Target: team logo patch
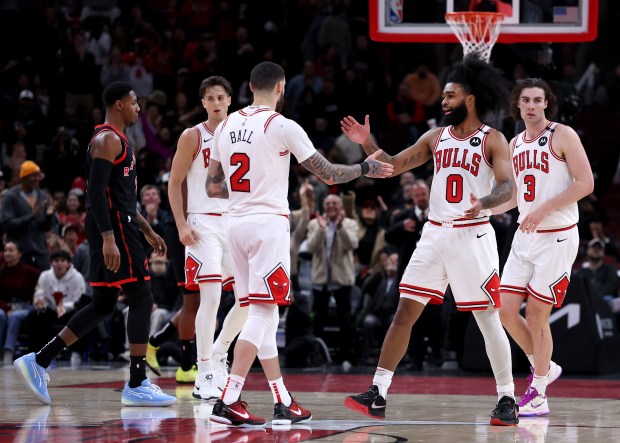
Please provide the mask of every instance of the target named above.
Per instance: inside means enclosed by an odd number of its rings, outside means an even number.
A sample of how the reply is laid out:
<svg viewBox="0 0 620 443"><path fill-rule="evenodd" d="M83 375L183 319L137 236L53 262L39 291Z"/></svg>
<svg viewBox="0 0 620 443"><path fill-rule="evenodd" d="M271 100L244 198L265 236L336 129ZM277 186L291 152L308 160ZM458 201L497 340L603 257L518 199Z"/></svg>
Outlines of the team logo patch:
<svg viewBox="0 0 620 443"><path fill-rule="evenodd" d="M485 293L494 307L501 307L500 294L500 279L497 270L493 270L493 271L481 287L481 288Z"/></svg>
<svg viewBox="0 0 620 443"><path fill-rule="evenodd" d="M290 301L290 279L281 262L264 278L264 280L268 291L272 298L277 301Z"/></svg>
<svg viewBox="0 0 620 443"><path fill-rule="evenodd" d="M481 145L481 139L478 137L472 137L470 140L470 145L476 147Z"/></svg>
<svg viewBox="0 0 620 443"><path fill-rule="evenodd" d="M185 266L186 280L187 283L192 283L196 281L197 277L202 265L203 264L192 255L188 254L186 258Z"/></svg>
<svg viewBox="0 0 620 443"><path fill-rule="evenodd" d="M541 137L540 137L538 141L539 146L543 146L547 144L548 140L549 139L545 136Z"/></svg>
<svg viewBox="0 0 620 443"><path fill-rule="evenodd" d="M570 282L567 274L565 272L564 275L554 283L550 285L550 289L553 295L554 304L561 304L565 296Z"/></svg>

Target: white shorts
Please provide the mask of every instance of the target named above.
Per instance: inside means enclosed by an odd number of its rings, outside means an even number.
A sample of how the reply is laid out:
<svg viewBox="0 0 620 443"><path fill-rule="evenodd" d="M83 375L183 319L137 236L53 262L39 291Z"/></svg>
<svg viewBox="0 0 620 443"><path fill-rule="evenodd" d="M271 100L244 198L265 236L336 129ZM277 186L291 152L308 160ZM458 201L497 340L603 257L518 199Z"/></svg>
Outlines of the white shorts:
<svg viewBox="0 0 620 443"><path fill-rule="evenodd" d="M499 263L495 233L488 221L470 226L439 226L430 221L424 225L421 237L405 271L399 287L401 297L415 299L415 296L429 298L429 304L443 304L445 288L450 284L458 311L485 310L490 306L496 308L500 307L499 277L498 273Z"/></svg>
<svg viewBox="0 0 620 443"><path fill-rule="evenodd" d="M232 256L236 287L240 298L247 294L250 303L268 303L282 305L287 305L291 303L290 262L290 227L288 217L284 215L254 214L240 217L230 216L228 220L227 237Z"/></svg>
<svg viewBox="0 0 620 443"><path fill-rule="evenodd" d="M526 234L518 230L515 234L508 259L503 271L500 287L502 293L516 294L525 297L531 296L545 303L551 304L557 307L561 306L569 284L572 266L576 258L579 245L578 228L574 225L567 228L544 231L540 230L531 234Z"/></svg>
<svg viewBox="0 0 620 443"><path fill-rule="evenodd" d="M199 290L198 284L208 282L221 283L226 290L231 290L234 283L232 260L225 236L228 215L210 214L193 214L188 214L188 224L198 235L198 243L185 248L185 287L191 290Z"/></svg>

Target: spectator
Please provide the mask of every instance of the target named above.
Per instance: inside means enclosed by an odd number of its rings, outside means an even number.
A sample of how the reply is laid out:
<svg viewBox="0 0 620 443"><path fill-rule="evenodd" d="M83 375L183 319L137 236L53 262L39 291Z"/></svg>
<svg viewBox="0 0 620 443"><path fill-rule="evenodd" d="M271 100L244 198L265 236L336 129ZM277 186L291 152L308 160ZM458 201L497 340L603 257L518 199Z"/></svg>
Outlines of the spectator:
<svg viewBox="0 0 620 443"><path fill-rule="evenodd" d="M158 332L170 318L174 306L180 292L176 279L166 256L162 257L152 253L149 260L150 266L151 284L154 302L151 317L150 334L151 336Z"/></svg>
<svg viewBox="0 0 620 443"><path fill-rule="evenodd" d="M55 204L39 187L42 176L41 170L37 164L31 161L26 161L21 166L19 175L20 179L20 184L11 188L4 197L0 211L0 223L9 241L15 241L21 245L23 254L22 258L25 263L33 265L42 270L49 269L49 258L46 241L46 232L51 230L56 221L55 212Z"/></svg>
<svg viewBox="0 0 620 443"><path fill-rule="evenodd" d="M387 244L384 238L385 231L380 222L379 213L379 209L373 200L366 200L362 205L360 211L361 217L355 217L358 223L359 235L359 244L356 253L360 269L359 275L362 279L366 274L376 272L380 270L380 254Z"/></svg>
<svg viewBox="0 0 620 443"><path fill-rule="evenodd" d="M73 35L73 48L65 57L63 64L64 73L62 77L64 81L66 107L79 111L85 115L89 115L94 105L94 92L99 90L99 82L95 79L99 79L99 72L95 64L95 57L88 51L87 40L84 31L80 30Z"/></svg>
<svg viewBox="0 0 620 443"><path fill-rule="evenodd" d="M84 153L80 148L78 140L71 136L70 132L65 126L60 126L57 130L56 134L52 140L52 144L44 151L43 160L47 172L43 182L43 186L52 192L57 191L61 191L65 192L69 189L74 178L68 171L80 171L85 159Z"/></svg>
<svg viewBox="0 0 620 443"><path fill-rule="evenodd" d="M79 197L81 192L83 196L83 191L79 189L72 189L67 196L64 211L58 211L58 217L60 226L65 227L68 225L74 226L77 230L78 235L77 244L79 244L85 240L85 221L86 215Z"/></svg>
<svg viewBox="0 0 620 443"><path fill-rule="evenodd" d="M618 276L616 266L604 262L605 254L605 243L601 239L595 238L588 243L587 252L587 261L584 265L584 269L579 271L590 283L594 294L604 297L610 301L617 296L618 284Z"/></svg>
<svg viewBox="0 0 620 443"><path fill-rule="evenodd" d="M327 319L329 300L333 296L336 302L338 323L340 330L338 337L338 360L346 366L352 357L351 348L352 338L350 311L351 311L351 294L355 276L353 251L358 247L358 225L353 219L345 217L342 200L339 196L333 194L326 197L324 204L324 214L317 213L316 218L310 221L308 225L307 247L312 256L312 275L315 319L314 320L315 335L324 339L324 329Z"/></svg>
<svg viewBox="0 0 620 443"><path fill-rule="evenodd" d="M388 120L393 129L405 129L407 136L407 145L414 143L419 137L422 130L429 129L425 124L425 111L423 105L419 102L411 98L409 87L410 86L404 81L399 84L396 98L387 104L387 112Z"/></svg>
<svg viewBox="0 0 620 443"><path fill-rule="evenodd" d="M301 201L301 209L292 213L290 218L291 226L291 264L290 268L292 289L296 292L300 290L298 271L299 253L300 245L306 234L310 216L314 211L314 190L308 179L299 188L299 197Z"/></svg>
<svg viewBox="0 0 620 443"><path fill-rule="evenodd" d="M169 215L168 212L160 208L161 202L161 198L160 189L154 185L144 185L140 191L140 203L141 207L140 212L153 228L156 233L161 236L163 235L163 225Z"/></svg>
<svg viewBox="0 0 620 443"><path fill-rule="evenodd" d="M80 301L86 290L84 277L72 266L70 254L66 250L59 249L53 251L50 255L52 268L42 272L39 277L34 295L33 305L35 309L28 313L28 328L30 349L39 349L57 333L58 325L64 326L84 301ZM79 343L79 347L72 345L71 364L79 364L81 360L81 351L83 343Z"/></svg>
<svg viewBox="0 0 620 443"><path fill-rule="evenodd" d="M102 67L100 77L100 84L104 87L113 82L118 81L129 81L129 68L125 62L121 50L116 46L111 49L108 63Z"/></svg>
<svg viewBox="0 0 620 443"><path fill-rule="evenodd" d="M400 295L398 287L398 254L392 247L386 247L380 253L380 270L370 275L364 282L362 286L362 304L360 312L356 316L356 326L362 330L362 344L360 362L365 365L368 360L373 343L373 338L382 341L394 316Z"/></svg>
<svg viewBox="0 0 620 443"><path fill-rule="evenodd" d="M14 241L7 241L3 250L5 263L0 269L0 345L4 352L3 361L5 365L12 364L18 337L21 325L33 308L32 303L36 282L40 274L40 270L21 261L22 255L21 249L18 243Z"/></svg>

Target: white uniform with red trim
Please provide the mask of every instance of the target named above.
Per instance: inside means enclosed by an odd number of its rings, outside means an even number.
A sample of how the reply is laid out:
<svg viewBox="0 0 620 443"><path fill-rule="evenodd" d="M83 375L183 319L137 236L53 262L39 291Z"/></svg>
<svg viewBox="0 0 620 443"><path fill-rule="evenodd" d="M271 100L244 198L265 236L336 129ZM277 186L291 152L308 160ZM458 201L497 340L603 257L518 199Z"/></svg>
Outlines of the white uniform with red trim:
<svg viewBox="0 0 620 443"><path fill-rule="evenodd" d="M539 300L557 307L561 306L570 280L571 269L578 251L579 239L577 227L578 217L577 203L575 202L551 213L542 221L534 234L525 234L518 230L514 237L510 254L501 279L501 288L502 292L534 297ZM527 139L525 131L516 136L512 146L513 150L512 159L517 189L517 201L519 213L518 223L531 211L541 204L566 190L575 181L564 158L559 157L553 149L553 134L559 124L551 122L542 132L532 139Z"/></svg>
<svg viewBox="0 0 620 443"><path fill-rule="evenodd" d="M241 294L249 294L250 303L254 302L290 304L290 238L288 217L289 211L287 196L291 152L299 162L303 162L316 152L306 133L298 124L263 106L250 106L230 115L216 130L212 158L220 162L225 173L229 194L228 240L232 255L237 287Z"/></svg>
<svg viewBox="0 0 620 443"><path fill-rule="evenodd" d="M228 204L226 200L208 197L205 190L208 167L211 154L214 136L204 122L194 127L198 134L199 142L186 178L187 184L187 201L188 223L192 229L198 233L198 242L194 245L185 248L186 259L185 264L186 288L197 291L199 283L213 282L222 284L226 289L230 289L234 282L232 264L232 260L225 236L226 230L226 213ZM247 300L240 299L241 306L247 305Z"/></svg>
<svg viewBox="0 0 620 443"><path fill-rule="evenodd" d="M429 303L442 304L447 284L450 284L458 310L485 310L490 306L499 307L499 262L494 230L489 223L490 210L482 210L478 219L464 219L465 210L471 206L470 193L480 198L489 194L492 189L494 173L485 153L486 142L492 128L483 124L477 131L465 138L460 138L454 134L451 127L441 128L433 151L434 176L430 194L430 206L429 221L425 224L421 237L406 269L399 287L401 296L407 298L424 297L430 299Z"/></svg>

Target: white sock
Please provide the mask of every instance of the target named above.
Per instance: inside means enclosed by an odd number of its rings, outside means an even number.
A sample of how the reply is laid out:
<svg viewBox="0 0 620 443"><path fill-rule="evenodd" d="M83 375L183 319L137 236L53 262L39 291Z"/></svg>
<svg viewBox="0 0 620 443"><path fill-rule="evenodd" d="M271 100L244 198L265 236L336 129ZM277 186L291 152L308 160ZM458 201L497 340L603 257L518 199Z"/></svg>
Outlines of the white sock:
<svg viewBox="0 0 620 443"><path fill-rule="evenodd" d="M246 379L237 375L231 374L228 378L226 386L222 394L221 398L226 405L232 404L239 400L241 393L245 380Z"/></svg>
<svg viewBox="0 0 620 443"><path fill-rule="evenodd" d="M546 391L547 384L548 378L547 380L547 376L540 376L534 375L532 383L532 387L534 387L540 395L544 396Z"/></svg>
<svg viewBox="0 0 620 443"><path fill-rule="evenodd" d="M198 372L200 374L208 373L212 373L213 372L212 368L211 359L201 360L200 358L197 362Z"/></svg>
<svg viewBox="0 0 620 443"><path fill-rule="evenodd" d="M385 398L387 397L387 392L391 384L394 372L380 367L377 367L375 374L373 378L373 384L377 386L379 390L380 395Z"/></svg>
<svg viewBox="0 0 620 443"><path fill-rule="evenodd" d="M529 361L531 366L533 367L535 366L534 359L534 355L527 355L526 353L526 356L528 360Z"/></svg>
<svg viewBox="0 0 620 443"><path fill-rule="evenodd" d="M514 383L509 383L511 384L503 385L498 385L496 386L498 395L498 399L499 401L502 397L507 396L515 400L514 391Z"/></svg>
<svg viewBox="0 0 620 443"><path fill-rule="evenodd" d="M283 381L283 377L277 378L279 379L269 381L269 385L271 389L274 401L274 403L282 403L286 406L290 406L292 402L292 398L290 394L286 388Z"/></svg>

